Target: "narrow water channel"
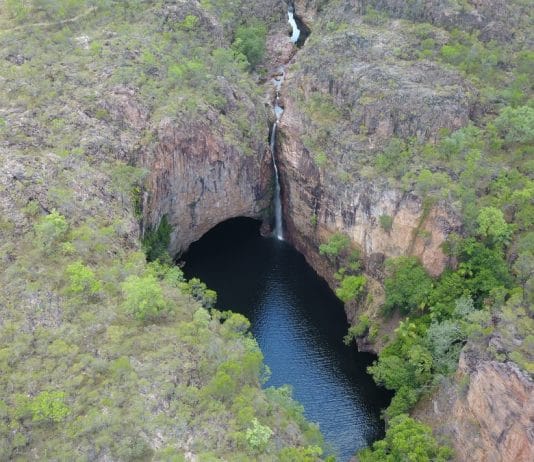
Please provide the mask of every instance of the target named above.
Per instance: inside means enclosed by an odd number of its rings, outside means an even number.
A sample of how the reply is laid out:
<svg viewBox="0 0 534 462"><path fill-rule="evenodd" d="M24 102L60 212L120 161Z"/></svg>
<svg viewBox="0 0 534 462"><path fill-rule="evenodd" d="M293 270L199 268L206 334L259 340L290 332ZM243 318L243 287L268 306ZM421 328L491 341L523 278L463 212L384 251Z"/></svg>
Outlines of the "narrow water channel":
<svg viewBox="0 0 534 462"><path fill-rule="evenodd" d="M251 320L253 334L258 341L272 374L267 386L291 385L296 399L304 405L306 418L318 423L327 442L340 461L347 461L355 452L383 435L383 425L379 418L380 409L387 406L387 396L365 372L373 357L345 346L342 341L348 327L342 305L326 284L305 261L302 255L284 241L259 236L259 222L247 219L234 219L217 226L191 247L184 257L186 263L184 270L187 277L198 277L218 293L218 309L229 309L243 314Z"/></svg>

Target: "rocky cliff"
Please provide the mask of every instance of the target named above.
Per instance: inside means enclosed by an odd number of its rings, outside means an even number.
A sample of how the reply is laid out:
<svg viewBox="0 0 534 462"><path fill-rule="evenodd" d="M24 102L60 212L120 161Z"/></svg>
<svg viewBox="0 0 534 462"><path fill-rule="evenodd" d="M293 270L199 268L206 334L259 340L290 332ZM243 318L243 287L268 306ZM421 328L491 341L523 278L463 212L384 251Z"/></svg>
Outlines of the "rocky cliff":
<svg viewBox="0 0 534 462"><path fill-rule="evenodd" d="M288 69L283 95L285 110L280 126L279 155L284 185L284 212L290 238L324 276L331 279L330 269L322 268L317 254L318 245L335 232L344 232L361 249L367 271L376 277L381 278L381 264L388 256L417 255L431 274L440 274L448 261L440 247L450 232L461 232L461 223L453 208L443 202L429 207L414 191L370 173L376 155L395 137L414 137L422 140L432 139L443 129L453 130L467 124L472 106L470 96L472 89L460 76L430 63L408 63L394 58L388 44L407 42L398 22L390 32L379 33L359 22L349 31L318 37L313 34ZM380 224L381 217L389 217L392 225L386 229Z"/></svg>
<svg viewBox="0 0 534 462"><path fill-rule="evenodd" d="M412 255L418 256L430 274L439 275L449 263L441 248L450 232L462 234L463 228L457 204L451 199L427 201L403 169L403 148L396 151L399 176L382 174L377 167L377 159L396 138L433 145L441 135L466 126L492 110L465 74L434 60L423 59L428 55L416 50L420 40L413 38L423 30L403 19L431 23L432 47L446 44L453 26L473 32L484 42L521 42L524 37L524 8L520 2L450 2L344 1L324 6L322 1L295 1L299 15L312 27L312 33L305 45L291 60L287 68L282 97L284 108L277 149L283 187L284 218L287 238L304 254L311 265L334 287L337 283L333 275L336 269L317 249L335 232L346 234L361 251L365 270L369 277L368 292L373 296L375 306L380 303L384 259L391 256ZM457 461L528 461L534 457L533 382L513 361L503 362L483 354L473 354L473 349L485 349L471 344L463 350L455 383L443 382L431 399L423 400L414 414L455 447ZM364 308L360 306L347 306L348 320L355 321ZM391 332L400 319L381 321L382 332ZM381 349L379 342L364 348Z"/></svg>
<svg viewBox="0 0 534 462"><path fill-rule="evenodd" d="M461 355L457 374L454 382L443 384L432 397L422 402L414 412L417 417L435 427L442 436L454 444L456 459L460 461L523 462L531 461L534 457L534 437L532 416L534 415L534 382L512 362L503 363L483 357L475 346L471 344L466 347Z"/></svg>
<svg viewBox="0 0 534 462"><path fill-rule="evenodd" d="M143 162L149 171L144 206L147 227L157 227L162 216L166 215L172 227L170 250L173 255L181 252L217 224L233 217L242 216L260 219L267 217L271 194L271 165L270 154L261 134L251 139L251 153L247 155L225 139L225 129L219 125L216 114L209 114L205 120L192 123L188 121L174 122L168 119L162 121L157 131L157 144L145 154ZM269 131L265 123L265 134Z"/></svg>

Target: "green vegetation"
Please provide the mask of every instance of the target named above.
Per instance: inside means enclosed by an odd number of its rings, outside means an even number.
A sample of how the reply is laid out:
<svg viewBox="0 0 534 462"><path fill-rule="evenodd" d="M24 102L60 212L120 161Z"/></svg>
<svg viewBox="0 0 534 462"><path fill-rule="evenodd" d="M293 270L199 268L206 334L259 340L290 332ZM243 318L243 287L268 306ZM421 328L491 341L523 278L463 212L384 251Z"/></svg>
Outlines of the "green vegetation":
<svg viewBox="0 0 534 462"><path fill-rule="evenodd" d="M381 215L379 218L380 225L383 230L389 233L391 231L393 224L393 218L389 215Z"/></svg>
<svg viewBox="0 0 534 462"><path fill-rule="evenodd" d="M412 257L400 257L396 259L392 259L387 262L386 269L390 275L385 281L384 285L386 294L386 301L384 306L385 312L390 312L395 309L399 309L404 314L408 314L425 308L425 303L432 287L432 281L416 258Z"/></svg>
<svg viewBox="0 0 534 462"><path fill-rule="evenodd" d="M350 238L342 233L334 233L329 239L327 243L321 244L319 248L320 254L326 256L330 260L334 262L341 257L343 252L346 252L350 244Z"/></svg>
<svg viewBox="0 0 534 462"><path fill-rule="evenodd" d="M221 132L228 147L246 156L258 152L266 134L261 91L258 85L270 22L286 18L261 2L214 0L183 3L103 0L5 0L0 8L1 77L0 133L7 141L0 146L0 310L0 460L26 460L36 454L54 460L184 460L187 452L203 460L249 460L314 461L324 454L319 430L304 419L302 407L292 399L288 388L262 390L261 386L268 374L246 318L214 309L216 294L197 279L186 281L167 253L172 232L165 216L137 242L146 171L135 166L141 154L152 153L165 124L187 131L207 122ZM534 375L534 232L532 66L534 54L525 48L529 16L517 14L521 1L508 1L510 28L458 30L429 15L430 2L400 2L397 9L373 0L355 18L338 2L316 2L320 12L309 46L302 49L293 70L300 87L285 87L304 115L303 143L326 180L345 186L362 179L419 196L427 214L433 204L446 204L462 217L463 236L450 235L444 247L452 263L439 278L431 278L416 259L403 257L386 262L384 316L398 310L405 317L369 372L396 395L384 415L389 424L385 439L360 453L360 460L447 460L450 452L433 439L428 428L406 416L421 395L455 371L460 351L468 341L493 360L510 361ZM364 300L366 281L360 270L359 254L348 236L338 233L318 247L336 272L337 294L346 304ZM405 72L422 79L421 69L436 77L425 108L446 100L461 108L440 127L431 127L432 117L402 109L397 97L415 81L403 82ZM364 315L349 332L347 340L377 334L376 321ZM455 14L470 8L467 2L446 2ZM391 124L381 125L378 115L392 105ZM384 232L392 231L392 218L383 214L378 221ZM377 72L369 78L354 63L366 63ZM372 45L378 39L396 43L395 48ZM487 341L492 332L500 339L499 350ZM407 18L393 28L390 17Z"/></svg>
<svg viewBox="0 0 534 462"><path fill-rule="evenodd" d="M326 243L320 244L319 249L320 254L326 256L331 263L337 270L334 277L339 281L339 285L335 291L337 297L345 303L356 301L364 291L367 280L365 276L361 274L360 263L360 254L358 249L352 246L349 236L339 233L334 233Z"/></svg>
<svg viewBox="0 0 534 462"><path fill-rule="evenodd" d="M371 449L365 449L358 454L358 457L361 462L395 462L399 461L414 462L423 462L428 461L443 462L451 459L452 453L450 449L444 446L440 446L433 437L431 429L426 425L420 423L405 414L401 414L392 419L389 426L384 439L374 443Z"/></svg>
<svg viewBox="0 0 534 462"><path fill-rule="evenodd" d="M28 409L32 416L32 421L37 422L61 422L67 417L70 411L64 402L65 398L65 394L59 391L53 392L46 392L42 392L31 400L28 405Z"/></svg>
<svg viewBox="0 0 534 462"><path fill-rule="evenodd" d="M251 25L238 27L235 34L235 39L231 48L245 56L249 65L253 69L262 61L265 51L265 44L267 31L265 25L258 23Z"/></svg>
<svg viewBox="0 0 534 462"><path fill-rule="evenodd" d="M142 241L144 250L147 256L147 260L150 262L159 260L165 263L170 263L172 259L168 252L168 247L170 243L170 235L172 231L170 224L168 222L167 216L164 215L161 220L156 230L146 230Z"/></svg>
<svg viewBox="0 0 534 462"><path fill-rule="evenodd" d="M307 422L288 389L261 389L268 372L257 344L249 332L249 323L242 316L213 309L217 295L198 280L187 281L166 252L172 231L165 217L145 232L142 244L138 238L147 172L141 168L141 154L153 152L161 124L168 123L185 131L207 121L222 132L228 147L246 156L261 150L266 119L254 75L248 70L263 54L266 27L242 26L243 17L257 17L262 24L271 21L273 13L260 3L218 1L187 2L175 10L172 2L48 0L9 0L0 6L0 72L2 79L0 133L9 137L0 147L0 318L0 460L25 460L34 456L51 460L184 460L188 452L203 460L314 460L322 454L323 441L317 427Z"/></svg>
<svg viewBox="0 0 534 462"><path fill-rule="evenodd" d="M366 282L365 276L361 275L350 275L342 278L339 286L335 292L339 299L346 303L356 299L364 289Z"/></svg>
<svg viewBox="0 0 534 462"><path fill-rule="evenodd" d="M502 236L508 236L508 225L498 220L503 216L490 209L482 209L479 216L481 238L486 238L484 243L471 238L461 239L451 238L450 248L454 248L453 254L458 260L457 268L446 270L439 278L431 279L417 260L410 257L398 257L387 262L388 275L384 284L386 295L384 306L385 313L390 313L396 309L411 316L400 323L394 339L380 352L379 359L369 369L375 380L396 393L385 415L389 420L400 413L407 412L417 401L418 396L431 384L439 382L440 377L449 375L455 372L460 351L468 338L480 340L492 332L490 320L492 310L498 309L505 299L515 293L502 250L503 243ZM487 217L492 217L492 233L486 232Z"/></svg>
<svg viewBox="0 0 534 462"><path fill-rule="evenodd" d="M273 433L271 429L267 426L261 425L255 417L252 422L252 427L247 428L245 435L247 442L250 447L254 452L264 450L267 444Z"/></svg>

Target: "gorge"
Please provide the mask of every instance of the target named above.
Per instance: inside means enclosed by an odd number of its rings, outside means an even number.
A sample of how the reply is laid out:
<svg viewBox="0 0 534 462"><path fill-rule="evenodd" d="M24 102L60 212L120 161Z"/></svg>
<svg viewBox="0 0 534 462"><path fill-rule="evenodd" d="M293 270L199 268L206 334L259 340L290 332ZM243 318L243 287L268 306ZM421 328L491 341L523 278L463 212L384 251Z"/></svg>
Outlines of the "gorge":
<svg viewBox="0 0 534 462"><path fill-rule="evenodd" d="M380 420L380 410L387 406L390 394L376 386L365 370L372 360L372 356L356 352L354 348L344 345L342 341L348 327L342 305L329 288L290 245L274 237L261 237L259 233L260 223L245 219L234 219L219 225L193 244L184 256L186 278L198 277L218 293L217 307L221 310L230 309L246 316L251 322L251 330L261 349L271 376L264 387L290 385L294 396L304 407L305 416L311 421L317 423L325 438L327 454L335 455L340 462L348 461L357 450L367 446L383 435L383 424Z"/></svg>
<svg viewBox="0 0 534 462"><path fill-rule="evenodd" d="M361 462L404 460L528 462L534 458L533 406L534 240L531 13L525 0L433 0L421 3L390 0L187 0L82 2L75 0L11 0L0 6L0 421L0 460L130 460L318 462L335 453L344 461L356 454ZM313 422L319 422L325 443Z"/></svg>

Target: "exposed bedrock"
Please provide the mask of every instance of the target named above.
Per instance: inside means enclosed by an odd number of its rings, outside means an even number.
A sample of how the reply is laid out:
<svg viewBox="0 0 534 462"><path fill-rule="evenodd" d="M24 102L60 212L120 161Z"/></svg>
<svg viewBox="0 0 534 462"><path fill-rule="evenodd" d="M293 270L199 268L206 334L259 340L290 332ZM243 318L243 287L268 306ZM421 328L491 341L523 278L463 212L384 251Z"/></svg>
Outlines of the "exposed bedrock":
<svg viewBox="0 0 534 462"><path fill-rule="evenodd" d="M328 269L317 255L318 245L335 232L344 232L360 247L367 271L376 277L381 278L381 262L387 257L403 255L417 255L431 274L439 275L448 261L440 247L450 232L461 232L461 221L450 205L440 203L428 208L413 191L403 191L400 186L383 180L379 174L361 174L372 165L375 157L393 137L433 140L441 129L457 129L468 123L471 108L469 86L455 73L443 70L430 63L388 63L384 45L396 37L393 31L383 35L363 38L356 33L322 39L312 38L298 55L293 66L289 66L283 90L284 114L281 121L278 154L282 172L285 222L290 238L323 276L329 278ZM317 100L326 102L338 112L331 120L316 120L310 112ZM389 216L392 220L391 229L386 231L380 224L380 216ZM324 133L324 140L309 142L317 133ZM325 157L320 163L317 159L322 150ZM316 148L321 142L325 148Z"/></svg>
<svg viewBox="0 0 534 462"><path fill-rule="evenodd" d="M267 215L271 197L271 157L266 142L267 124L263 135L251 140L248 153L243 152L236 145L225 140L225 133L215 115L211 120L209 116L206 120L193 122L185 120L179 122L163 119L157 132L157 143L154 149L145 154L144 162L149 171L143 208L145 212L145 227L156 227L165 214L172 227L170 254L178 254L187 249L189 245L219 223L231 218L241 216L262 219Z"/></svg>
<svg viewBox="0 0 534 462"><path fill-rule="evenodd" d="M534 428L532 419L534 415L534 382L512 362L503 363L489 359L474 345L468 344L461 355L456 380L449 383L443 383L434 395L418 405L414 415L435 428L437 433L453 443L455 451L455 459L459 461L524 462L534 460Z"/></svg>

